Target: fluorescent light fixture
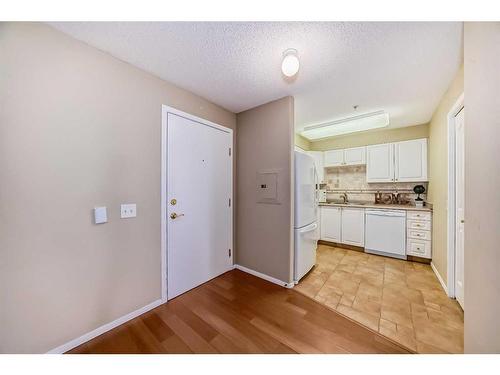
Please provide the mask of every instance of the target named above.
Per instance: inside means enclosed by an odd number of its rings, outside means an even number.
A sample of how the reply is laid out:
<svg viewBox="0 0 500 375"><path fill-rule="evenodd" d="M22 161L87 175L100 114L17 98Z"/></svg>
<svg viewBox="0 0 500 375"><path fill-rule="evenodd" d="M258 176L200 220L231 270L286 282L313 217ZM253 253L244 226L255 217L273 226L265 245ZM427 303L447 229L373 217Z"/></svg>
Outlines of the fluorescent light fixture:
<svg viewBox="0 0 500 375"><path fill-rule="evenodd" d="M370 113L343 119L325 123L305 127L301 134L303 136L309 140L314 140L351 133L386 127L389 125L389 114L385 113L385 111L379 111Z"/></svg>

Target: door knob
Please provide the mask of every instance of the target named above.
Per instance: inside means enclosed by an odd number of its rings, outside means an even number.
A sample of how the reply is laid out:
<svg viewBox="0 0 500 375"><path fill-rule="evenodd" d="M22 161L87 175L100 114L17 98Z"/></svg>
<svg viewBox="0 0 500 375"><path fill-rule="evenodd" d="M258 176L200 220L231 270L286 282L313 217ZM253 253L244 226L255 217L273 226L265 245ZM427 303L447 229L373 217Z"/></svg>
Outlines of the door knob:
<svg viewBox="0 0 500 375"><path fill-rule="evenodd" d="M174 212L175 213L171 213L170 216L171 219L175 219L179 217L184 216L184 214L178 214Z"/></svg>

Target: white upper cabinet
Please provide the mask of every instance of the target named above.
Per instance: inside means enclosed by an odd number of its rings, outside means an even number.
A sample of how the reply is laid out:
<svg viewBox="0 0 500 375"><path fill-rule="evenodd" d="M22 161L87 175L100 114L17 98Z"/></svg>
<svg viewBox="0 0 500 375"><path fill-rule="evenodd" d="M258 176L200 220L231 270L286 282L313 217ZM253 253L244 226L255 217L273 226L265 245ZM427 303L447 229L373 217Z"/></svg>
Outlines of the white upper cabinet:
<svg viewBox="0 0 500 375"><path fill-rule="evenodd" d="M354 148L344 149L344 165L361 165L366 163L365 155L366 147L358 147Z"/></svg>
<svg viewBox="0 0 500 375"><path fill-rule="evenodd" d="M318 182L321 183L325 183L324 174L324 152L320 151L307 151L307 154L311 156L314 160L315 165L318 176Z"/></svg>
<svg viewBox="0 0 500 375"><path fill-rule="evenodd" d="M320 223L321 232L320 239L327 241L340 243L341 237L341 208L337 207L330 207L322 206L320 210L321 212L321 225Z"/></svg>
<svg viewBox="0 0 500 375"><path fill-rule="evenodd" d="M427 170L427 138L393 143L366 146L367 182L371 183L378 182L417 182L428 181Z"/></svg>
<svg viewBox="0 0 500 375"><path fill-rule="evenodd" d="M344 162L344 150L332 150L324 152L324 167L342 166Z"/></svg>
<svg viewBox="0 0 500 375"><path fill-rule="evenodd" d="M427 139L418 139L414 140L406 141L395 143L395 182L415 182L428 181L427 170Z"/></svg>
<svg viewBox="0 0 500 375"><path fill-rule="evenodd" d="M357 208L342 208L341 229L341 243L362 247L364 247L365 219L365 210Z"/></svg>
<svg viewBox="0 0 500 375"><path fill-rule="evenodd" d="M366 174L367 182L393 182L395 178L394 173L394 144L390 143L383 144L368 146L366 148Z"/></svg>
<svg viewBox="0 0 500 375"><path fill-rule="evenodd" d="M324 152L324 166L327 167L341 166L358 165L365 164L365 147L357 147L355 148L344 149L338 150L332 150Z"/></svg>

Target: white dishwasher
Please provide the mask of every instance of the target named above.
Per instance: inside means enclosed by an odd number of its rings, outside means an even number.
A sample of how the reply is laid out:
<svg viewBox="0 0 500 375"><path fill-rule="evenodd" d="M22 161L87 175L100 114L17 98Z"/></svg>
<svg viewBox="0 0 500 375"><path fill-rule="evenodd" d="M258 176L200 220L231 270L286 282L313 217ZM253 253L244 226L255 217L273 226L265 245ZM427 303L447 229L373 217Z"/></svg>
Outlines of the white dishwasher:
<svg viewBox="0 0 500 375"><path fill-rule="evenodd" d="M371 210L367 209L365 215L365 252L375 254L393 257L401 259L406 259L406 212L402 210L376 209Z"/></svg>

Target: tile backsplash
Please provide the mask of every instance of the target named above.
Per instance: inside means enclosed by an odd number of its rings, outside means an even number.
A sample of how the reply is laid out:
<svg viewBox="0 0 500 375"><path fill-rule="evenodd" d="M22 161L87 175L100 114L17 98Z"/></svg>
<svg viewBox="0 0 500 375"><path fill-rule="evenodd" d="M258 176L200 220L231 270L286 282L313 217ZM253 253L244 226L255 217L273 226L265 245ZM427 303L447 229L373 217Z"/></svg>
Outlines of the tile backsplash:
<svg viewBox="0 0 500 375"><path fill-rule="evenodd" d="M358 166L350 166L335 168L325 168L325 179L327 186L327 190L332 190L336 192L327 193L327 199L331 200L340 199L341 190L368 190L375 191L382 188L384 193L388 193L392 192L396 193L400 192L406 194L411 202L418 196L412 192L415 185L423 185L427 192L427 183L403 183L399 182L389 183L366 183L366 165L360 165ZM360 192L348 192L350 201L360 201L373 202L375 198L374 193ZM421 198L426 200L426 194L421 194ZM411 190L411 192L403 191L401 190Z"/></svg>

